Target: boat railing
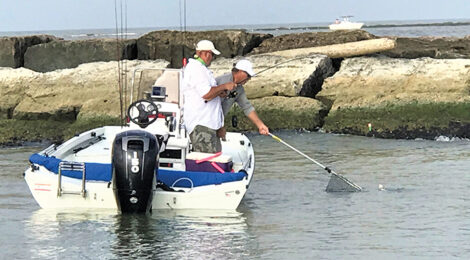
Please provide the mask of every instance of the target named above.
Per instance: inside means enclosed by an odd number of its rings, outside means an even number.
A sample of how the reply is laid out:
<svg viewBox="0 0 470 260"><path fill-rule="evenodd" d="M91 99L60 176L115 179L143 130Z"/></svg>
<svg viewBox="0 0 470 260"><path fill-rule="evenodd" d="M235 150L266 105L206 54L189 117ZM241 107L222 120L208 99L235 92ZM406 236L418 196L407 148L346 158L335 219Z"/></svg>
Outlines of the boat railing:
<svg viewBox="0 0 470 260"><path fill-rule="evenodd" d="M57 150L57 145L55 144L51 144L50 146L46 148L38 154L46 155L44 156L49 156L49 155Z"/></svg>

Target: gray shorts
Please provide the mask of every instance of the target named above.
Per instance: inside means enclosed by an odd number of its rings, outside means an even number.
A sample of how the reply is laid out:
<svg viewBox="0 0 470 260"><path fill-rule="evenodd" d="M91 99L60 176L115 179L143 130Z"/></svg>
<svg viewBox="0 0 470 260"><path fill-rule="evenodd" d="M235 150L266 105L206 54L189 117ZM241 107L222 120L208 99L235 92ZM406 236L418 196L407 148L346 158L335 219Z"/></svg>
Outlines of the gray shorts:
<svg viewBox="0 0 470 260"><path fill-rule="evenodd" d="M190 136L191 144L192 142L193 151L197 152L212 153L216 153L222 150L220 138L217 135L217 131L207 127L199 125L197 125L191 133Z"/></svg>

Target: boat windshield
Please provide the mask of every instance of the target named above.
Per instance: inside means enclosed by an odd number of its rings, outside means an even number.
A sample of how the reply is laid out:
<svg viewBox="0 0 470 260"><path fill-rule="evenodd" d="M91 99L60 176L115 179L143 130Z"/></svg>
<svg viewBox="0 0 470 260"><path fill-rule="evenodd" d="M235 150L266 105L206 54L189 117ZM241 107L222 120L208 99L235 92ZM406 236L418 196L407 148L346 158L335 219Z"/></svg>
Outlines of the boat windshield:
<svg viewBox="0 0 470 260"><path fill-rule="evenodd" d="M130 103L136 100L143 99L147 99L151 96L153 87L161 87L165 88L166 95L165 102L175 103L181 106L182 104L182 97L180 89L180 85L181 81L182 73L181 69L139 69L141 68L135 70L133 75L130 99Z"/></svg>

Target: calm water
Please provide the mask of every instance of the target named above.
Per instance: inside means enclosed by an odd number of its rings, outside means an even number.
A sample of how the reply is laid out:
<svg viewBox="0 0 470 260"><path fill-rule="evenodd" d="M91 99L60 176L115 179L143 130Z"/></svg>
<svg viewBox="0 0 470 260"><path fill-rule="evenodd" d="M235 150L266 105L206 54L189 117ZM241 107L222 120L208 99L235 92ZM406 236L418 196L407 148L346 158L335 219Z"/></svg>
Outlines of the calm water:
<svg viewBox="0 0 470 260"><path fill-rule="evenodd" d="M371 33L377 36L391 36L414 37L424 36L449 37L463 37L470 34L470 19L447 19L445 20L412 20L408 21L404 20L400 21L356 21L366 23L362 29ZM303 23L281 24L249 25L202 26L189 26L187 30L192 31L220 30L227 29L244 29L249 32L258 33L268 33L276 36L285 34L296 33L326 31L330 31L327 26L332 22L325 22L321 23ZM108 29L54 30L44 31L24 31L16 32L14 31L0 32L0 36L17 36L47 34L63 38L67 40L96 39L94 38L116 38L116 28L110 28ZM167 29L172 30L181 30L181 27L149 27L147 28L130 28L123 30L122 37L131 39L140 37L148 32Z"/></svg>
<svg viewBox="0 0 470 260"><path fill-rule="evenodd" d="M463 140L452 141L390 140L316 133L302 133L287 131L276 133L287 142L364 187L366 192L344 194L324 193L329 177L309 161L268 137L254 135L250 136L255 148L257 161L254 179L240 207L235 212L203 211L173 211L155 212L151 215L118 215L111 212L78 212L60 213L40 209L32 197L22 177L30 153L40 148L10 148L0 150L0 259L124 259L128 258L151 259L437 259L470 259L470 202L469 195L470 142ZM378 190L379 183L386 189Z"/></svg>

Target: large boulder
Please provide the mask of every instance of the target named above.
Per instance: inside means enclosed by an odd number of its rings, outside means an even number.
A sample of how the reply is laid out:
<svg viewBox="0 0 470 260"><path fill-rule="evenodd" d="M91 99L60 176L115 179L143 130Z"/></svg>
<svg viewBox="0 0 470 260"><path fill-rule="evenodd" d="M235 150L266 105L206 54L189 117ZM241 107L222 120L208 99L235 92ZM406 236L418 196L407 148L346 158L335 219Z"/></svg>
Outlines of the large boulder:
<svg viewBox="0 0 470 260"><path fill-rule="evenodd" d="M393 37L396 41L397 45L395 49L383 52L380 54L395 58L404 58L413 59L423 57L427 57L439 59L447 59L470 58L470 35L463 38L449 37L419 37L415 38Z"/></svg>
<svg viewBox="0 0 470 260"><path fill-rule="evenodd" d="M0 119L11 119L13 116L13 112L16 106L26 97L25 94L26 89L32 84L39 75L39 74L35 72L28 69L20 68L15 69L6 67L4 68L0 68Z"/></svg>
<svg viewBox="0 0 470 260"><path fill-rule="evenodd" d="M258 98L272 96L282 96L291 97L300 96L313 97L320 91L324 79L334 74L335 70L332 64L332 60L324 55L310 55L307 57L299 57L291 59L276 55L266 54L261 55L254 55L247 57L253 64L255 72L263 72L253 78L245 84L245 88L248 98ZM233 65L239 58L234 59L216 59L212 64L210 68L214 73L214 75L218 76L231 71Z"/></svg>
<svg viewBox="0 0 470 260"><path fill-rule="evenodd" d="M24 66L24 55L27 49L32 46L43 43L45 43L61 39L50 35L32 35L34 36L12 37L0 37L0 67L9 67L16 68Z"/></svg>
<svg viewBox="0 0 470 260"><path fill-rule="evenodd" d="M283 50L302 48L322 46L343 43L352 42L377 38L377 37L363 30L354 30L350 31L343 31L321 32L311 32L282 35L267 39L262 42L259 47L255 48L252 52L252 54L266 53Z"/></svg>
<svg viewBox="0 0 470 260"><path fill-rule="evenodd" d="M24 67L39 72L47 72L59 69L74 68L81 64L99 61L131 60L137 57L135 40L124 40L117 43L116 39L94 39L90 40L68 41L55 41L43 44L36 45L27 49L25 57Z"/></svg>
<svg viewBox="0 0 470 260"><path fill-rule="evenodd" d="M327 112L326 106L319 101L312 98L321 88L324 79L334 74L335 70L332 65L331 59L323 55L311 55L307 57L298 57L294 59L289 59L278 55L262 54L247 57L253 64L255 72L266 71L252 78L244 87L247 95L259 116L270 129L316 129L323 124L323 119ZM229 131L235 131L258 130L238 106L234 105L226 117L225 124ZM233 66L240 58L233 59L223 58L217 59L211 64L210 68L216 76L230 72ZM237 116L239 122L237 127L231 127L231 116Z"/></svg>
<svg viewBox="0 0 470 260"><path fill-rule="evenodd" d="M187 32L164 30L160 31L155 31L144 35L137 40L138 55L138 59L144 60L151 59L164 59L170 62L170 66L174 68L180 68L182 65L183 52L185 57L191 57L195 51L195 46L197 42L203 39L211 40L215 46L221 53L220 57L232 58L236 56L241 56L246 54L259 45L264 39L272 37L272 35L247 33L242 30L225 30L207 31Z"/></svg>
<svg viewBox="0 0 470 260"><path fill-rule="evenodd" d="M73 69L67 69L44 73L35 72L24 68L16 69L6 68L0 69L0 119L34 120L38 119L43 120L74 121L78 118L87 118L104 116L118 118L120 117L119 99L118 64L114 62L100 62L83 64ZM121 77L123 86L127 86L127 91L130 91L132 73L135 67L158 68L164 68L169 64L164 61L126 61L128 71L127 75ZM151 75L151 79L146 75L139 76L139 82L153 82L155 77ZM129 93L122 96L128 100Z"/></svg>
<svg viewBox="0 0 470 260"><path fill-rule="evenodd" d="M470 59L433 59L429 58L411 59L393 59L385 57L363 57L344 60L339 71L332 77L325 80L323 88L315 97L331 108L325 120L324 130L332 132L371 135L380 137L403 138L433 138L437 135L448 135L469 138L470 134L470 97L469 93L470 73ZM372 128L370 132L368 128L370 122Z"/></svg>

